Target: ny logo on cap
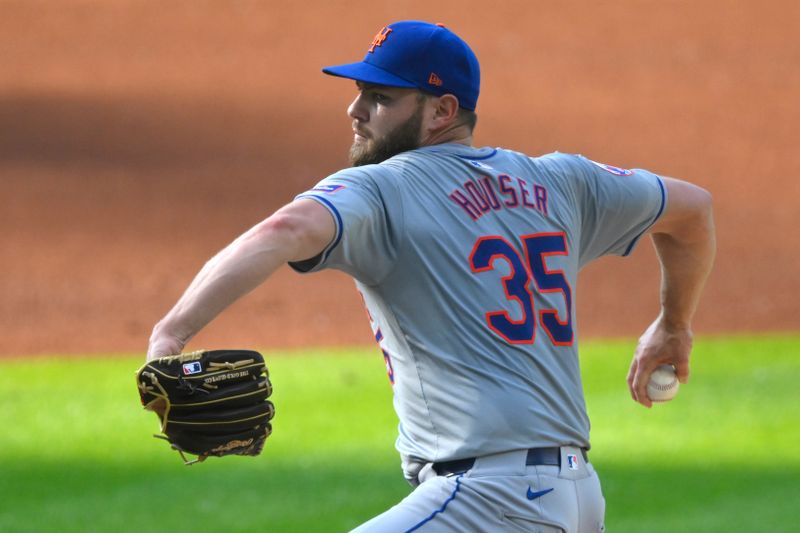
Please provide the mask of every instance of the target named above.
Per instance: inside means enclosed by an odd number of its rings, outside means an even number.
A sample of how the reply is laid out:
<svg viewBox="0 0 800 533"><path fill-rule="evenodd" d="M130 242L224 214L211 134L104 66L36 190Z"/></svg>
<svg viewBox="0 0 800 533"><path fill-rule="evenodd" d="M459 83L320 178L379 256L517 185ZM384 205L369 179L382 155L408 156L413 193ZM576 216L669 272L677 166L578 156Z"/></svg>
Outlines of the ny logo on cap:
<svg viewBox="0 0 800 533"><path fill-rule="evenodd" d="M374 37L368 52L373 53L376 46L381 46L386 39L389 33L393 31L392 29L387 27L383 27Z"/></svg>

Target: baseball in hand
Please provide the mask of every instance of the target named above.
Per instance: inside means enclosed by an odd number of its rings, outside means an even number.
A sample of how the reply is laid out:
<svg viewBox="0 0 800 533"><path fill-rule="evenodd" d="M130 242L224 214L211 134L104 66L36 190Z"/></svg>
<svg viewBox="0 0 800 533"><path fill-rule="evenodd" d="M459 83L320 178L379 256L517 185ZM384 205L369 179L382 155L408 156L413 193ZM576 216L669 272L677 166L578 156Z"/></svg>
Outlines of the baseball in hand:
<svg viewBox="0 0 800 533"><path fill-rule="evenodd" d="M665 364L657 367L651 375L647 387L647 394L651 401L656 402L665 402L674 398L678 391L679 387L679 381L677 377L675 369L672 365Z"/></svg>

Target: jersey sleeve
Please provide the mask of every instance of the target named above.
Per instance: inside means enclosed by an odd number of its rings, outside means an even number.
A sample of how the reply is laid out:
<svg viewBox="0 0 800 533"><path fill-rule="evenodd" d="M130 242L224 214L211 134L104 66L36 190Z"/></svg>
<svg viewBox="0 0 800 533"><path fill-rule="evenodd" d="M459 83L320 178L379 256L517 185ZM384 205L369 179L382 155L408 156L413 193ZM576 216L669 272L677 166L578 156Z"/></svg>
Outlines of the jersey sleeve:
<svg viewBox="0 0 800 533"><path fill-rule="evenodd" d="M580 235L580 249L579 262L581 266L603 255L615 255L626 256L632 252L641 237L660 217L666 205L666 190L660 176L643 169L624 169L592 161L582 156L558 154L559 165L569 173L571 179L578 208Z"/></svg>
<svg viewBox="0 0 800 533"><path fill-rule="evenodd" d="M360 282L370 285L380 282L392 269L396 258L397 223L391 223L384 194L369 173L356 169L347 169L327 177L311 189L298 195L295 199L310 199L316 201L329 211L335 222L336 233L329 245L317 256L304 261L290 262L290 267L301 273L318 271L328 268L340 270L350 275Z"/></svg>

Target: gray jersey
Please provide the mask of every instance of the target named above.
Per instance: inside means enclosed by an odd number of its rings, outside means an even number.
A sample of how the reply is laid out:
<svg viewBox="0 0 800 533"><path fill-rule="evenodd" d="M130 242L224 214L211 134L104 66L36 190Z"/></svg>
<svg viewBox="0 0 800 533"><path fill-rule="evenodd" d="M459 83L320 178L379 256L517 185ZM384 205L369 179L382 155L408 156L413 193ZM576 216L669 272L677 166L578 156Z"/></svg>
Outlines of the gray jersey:
<svg viewBox="0 0 800 533"><path fill-rule="evenodd" d="M575 310L577 272L585 263L606 254L626 255L665 208L665 189L659 177L644 170L626 170L596 163L582 157L557 153L535 158L507 150L445 144L405 152L382 163L341 170L297 198L310 198L324 205L336 220L337 236L318 258L291 265L302 272L334 267L353 276L366 304L375 337L384 353L400 422L397 448L402 454L430 461L444 461L526 448L566 445L589 447L589 424L580 380Z"/></svg>

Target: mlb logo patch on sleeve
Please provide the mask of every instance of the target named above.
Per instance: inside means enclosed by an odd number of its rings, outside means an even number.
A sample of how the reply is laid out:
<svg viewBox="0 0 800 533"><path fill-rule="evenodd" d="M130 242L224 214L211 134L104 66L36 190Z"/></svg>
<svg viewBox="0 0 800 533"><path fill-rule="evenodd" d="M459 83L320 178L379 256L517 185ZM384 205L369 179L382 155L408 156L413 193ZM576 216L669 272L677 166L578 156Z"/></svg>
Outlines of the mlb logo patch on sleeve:
<svg viewBox="0 0 800 533"><path fill-rule="evenodd" d="M630 170L601 163L591 160L587 160L606 171L619 176L629 176L633 174L633 170Z"/></svg>
<svg viewBox="0 0 800 533"><path fill-rule="evenodd" d="M332 184L330 185L319 185L313 188L312 191L322 192L327 194L331 194L336 192L345 188L345 185L340 185Z"/></svg>
<svg viewBox="0 0 800 533"><path fill-rule="evenodd" d="M201 363L198 361L183 364L182 370L184 375L190 375L200 373L202 370Z"/></svg>

